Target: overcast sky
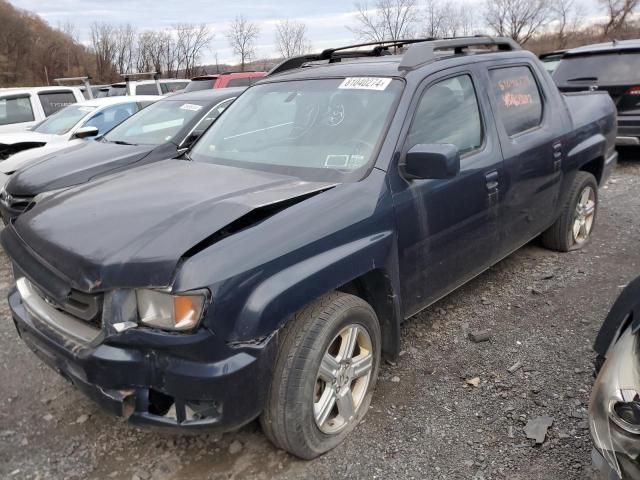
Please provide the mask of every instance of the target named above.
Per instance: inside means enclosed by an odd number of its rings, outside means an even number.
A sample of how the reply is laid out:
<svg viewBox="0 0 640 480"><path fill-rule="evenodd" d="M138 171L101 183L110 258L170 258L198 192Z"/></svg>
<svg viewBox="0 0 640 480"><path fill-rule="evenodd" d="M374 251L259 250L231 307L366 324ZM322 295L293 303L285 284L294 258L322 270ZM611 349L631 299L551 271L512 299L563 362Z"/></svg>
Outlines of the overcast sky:
<svg viewBox="0 0 640 480"><path fill-rule="evenodd" d="M69 21L75 25L81 41L88 41L89 26L95 21L117 24L130 23L139 30L164 28L176 23L207 23L216 34L210 50L202 59L202 63L213 63L216 51L220 62L237 62L229 48L225 33L230 23L236 15L242 14L260 26L260 36L258 42L258 57L270 57L276 54L274 34L275 25L279 20L287 18L307 23L308 37L314 49L346 44L354 40L354 36L346 27L355 23L355 9L353 0L186 0L182 1L154 0L10 0L13 5L37 13L54 27ZM578 0L583 16L596 14L594 7L595 0ZM483 0L466 0L471 5L481 5ZM481 15L478 7L479 24Z"/></svg>

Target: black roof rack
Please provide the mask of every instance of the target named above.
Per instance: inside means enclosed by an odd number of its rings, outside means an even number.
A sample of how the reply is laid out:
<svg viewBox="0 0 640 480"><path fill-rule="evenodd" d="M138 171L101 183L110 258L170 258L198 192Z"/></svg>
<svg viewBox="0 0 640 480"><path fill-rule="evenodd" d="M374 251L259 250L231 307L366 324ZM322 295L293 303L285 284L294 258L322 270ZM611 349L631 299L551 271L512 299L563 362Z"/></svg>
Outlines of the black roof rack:
<svg viewBox="0 0 640 480"><path fill-rule="evenodd" d="M395 52L399 49L409 46L398 67L401 70L410 70L434 59L436 50L454 49L454 54L461 54L466 48L482 46L493 46L502 51L518 50L522 47L513 40L505 37L494 37L482 35L467 37L409 39L363 43L324 50L320 53L297 56L286 59L274 67L268 72L268 76L294 69L303 67L307 63L318 61L338 62L345 58L371 57L388 55L392 54L391 49ZM364 51L363 47L374 47Z"/></svg>

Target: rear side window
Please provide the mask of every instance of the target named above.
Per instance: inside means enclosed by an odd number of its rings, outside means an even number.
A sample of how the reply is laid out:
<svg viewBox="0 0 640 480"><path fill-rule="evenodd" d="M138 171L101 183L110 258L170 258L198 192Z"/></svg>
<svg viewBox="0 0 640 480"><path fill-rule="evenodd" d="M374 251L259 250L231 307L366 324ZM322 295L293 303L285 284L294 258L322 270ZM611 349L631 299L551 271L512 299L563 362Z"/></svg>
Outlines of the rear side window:
<svg viewBox="0 0 640 480"><path fill-rule="evenodd" d="M415 115L408 138L410 148L418 144L454 144L462 155L478 148L482 145L482 124L475 90L470 75L461 75L437 83L429 87L422 96Z"/></svg>
<svg viewBox="0 0 640 480"><path fill-rule="evenodd" d="M39 93L39 97L45 114L47 117L67 106L76 103L76 99L72 91L63 91L61 92L47 92Z"/></svg>
<svg viewBox="0 0 640 480"><path fill-rule="evenodd" d="M491 69L490 73L491 81L498 106L498 115L508 135L513 136L540 125L542 120L543 108L540 93L535 79L530 69L524 66Z"/></svg>
<svg viewBox="0 0 640 480"><path fill-rule="evenodd" d="M557 84L565 86L575 85L580 86L582 82L590 84L597 83L603 85L628 84L635 84L640 82L640 53L624 53L614 52L609 54L565 56L561 61L553 75L554 80Z"/></svg>
<svg viewBox="0 0 640 480"><path fill-rule="evenodd" d="M29 96L22 97L4 98L0 99L0 125L6 125L34 121L34 116Z"/></svg>

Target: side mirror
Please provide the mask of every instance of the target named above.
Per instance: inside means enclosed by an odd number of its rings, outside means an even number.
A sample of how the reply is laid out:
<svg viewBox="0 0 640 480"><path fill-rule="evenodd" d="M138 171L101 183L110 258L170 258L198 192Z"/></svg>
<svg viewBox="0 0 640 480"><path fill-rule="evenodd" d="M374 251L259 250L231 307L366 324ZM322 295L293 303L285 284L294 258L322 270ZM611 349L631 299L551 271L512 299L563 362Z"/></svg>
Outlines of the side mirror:
<svg viewBox="0 0 640 480"><path fill-rule="evenodd" d="M75 139L83 139L96 136L100 133L99 132L98 128L91 126L85 126L87 127L82 127L77 130L76 131L73 135L74 140Z"/></svg>
<svg viewBox="0 0 640 480"><path fill-rule="evenodd" d="M455 177L460 172L460 156L457 147L451 144L418 144L413 147L407 152L404 164L399 165L405 177L409 179L447 179Z"/></svg>

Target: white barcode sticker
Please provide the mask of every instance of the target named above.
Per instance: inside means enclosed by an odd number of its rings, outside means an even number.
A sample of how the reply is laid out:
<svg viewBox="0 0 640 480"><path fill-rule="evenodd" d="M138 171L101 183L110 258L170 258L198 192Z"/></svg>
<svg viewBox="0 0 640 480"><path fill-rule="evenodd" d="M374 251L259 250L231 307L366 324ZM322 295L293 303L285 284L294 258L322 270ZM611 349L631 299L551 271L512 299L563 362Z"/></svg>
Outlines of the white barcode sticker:
<svg viewBox="0 0 640 480"><path fill-rule="evenodd" d="M184 110L194 111L196 112L202 109L203 107L199 105L189 104L183 104L180 108Z"/></svg>
<svg viewBox="0 0 640 480"><path fill-rule="evenodd" d="M373 90L382 91L386 89L392 80L391 78L373 77L348 77L340 84L339 89L354 89Z"/></svg>

